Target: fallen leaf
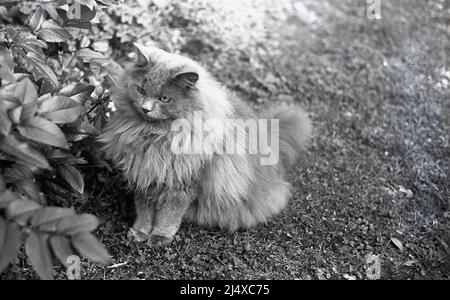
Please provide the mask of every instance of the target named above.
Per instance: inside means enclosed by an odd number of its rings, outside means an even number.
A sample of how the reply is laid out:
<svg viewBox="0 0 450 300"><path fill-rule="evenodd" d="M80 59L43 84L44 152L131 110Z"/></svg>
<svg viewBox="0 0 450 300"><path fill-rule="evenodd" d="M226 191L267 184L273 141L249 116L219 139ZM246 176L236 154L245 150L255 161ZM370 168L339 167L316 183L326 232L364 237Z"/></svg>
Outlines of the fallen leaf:
<svg viewBox="0 0 450 300"><path fill-rule="evenodd" d="M390 241L401 251L403 251L403 246L401 241L394 237L392 237Z"/></svg>

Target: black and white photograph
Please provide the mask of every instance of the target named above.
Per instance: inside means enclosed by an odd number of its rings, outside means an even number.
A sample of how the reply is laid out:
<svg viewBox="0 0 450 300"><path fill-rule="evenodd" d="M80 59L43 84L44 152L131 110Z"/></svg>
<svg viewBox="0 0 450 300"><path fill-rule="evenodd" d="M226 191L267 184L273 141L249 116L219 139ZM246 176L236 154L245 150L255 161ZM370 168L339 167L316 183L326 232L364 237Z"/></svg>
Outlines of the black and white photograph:
<svg viewBox="0 0 450 300"><path fill-rule="evenodd" d="M153 281L151 290L166 290L174 295L217 297L280 295L280 284L288 283L293 292L297 281L450 280L450 0L0 0L0 281L79 280Z"/></svg>

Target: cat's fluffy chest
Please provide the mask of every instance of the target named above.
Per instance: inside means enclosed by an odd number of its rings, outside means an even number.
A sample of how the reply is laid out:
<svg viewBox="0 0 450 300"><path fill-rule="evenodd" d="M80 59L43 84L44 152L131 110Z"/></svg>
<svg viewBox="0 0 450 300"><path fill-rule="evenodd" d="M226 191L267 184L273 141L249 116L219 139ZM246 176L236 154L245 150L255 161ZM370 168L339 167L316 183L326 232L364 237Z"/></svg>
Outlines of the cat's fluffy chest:
<svg viewBox="0 0 450 300"><path fill-rule="evenodd" d="M123 172L129 183L134 187L142 191L147 191L149 187L154 185L159 186L166 186L170 188L182 188L187 185L191 185L198 177L202 165L205 161L201 156L191 155L177 155L172 152L171 148L172 138L173 134L171 132L163 133L154 132L156 130L144 122L133 121L117 118L111 120L99 138L104 145L103 149L107 157L113 161Z"/></svg>

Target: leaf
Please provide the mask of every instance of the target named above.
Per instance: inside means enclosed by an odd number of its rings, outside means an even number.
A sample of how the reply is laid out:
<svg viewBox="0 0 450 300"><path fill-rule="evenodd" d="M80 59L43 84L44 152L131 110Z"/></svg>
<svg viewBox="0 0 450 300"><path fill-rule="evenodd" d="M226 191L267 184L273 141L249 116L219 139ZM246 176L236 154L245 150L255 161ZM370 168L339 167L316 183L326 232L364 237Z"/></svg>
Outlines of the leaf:
<svg viewBox="0 0 450 300"><path fill-rule="evenodd" d="M97 0L97 1L102 3L103 4L107 6L115 5L118 4L118 0Z"/></svg>
<svg viewBox="0 0 450 300"><path fill-rule="evenodd" d="M15 94L14 98L19 99L20 102L24 102L13 108L9 111L10 119L14 124L18 124L25 120L30 118L34 116L36 109L37 102L34 98L33 91L32 94L27 96L21 93L28 92L24 89L28 88L22 84L18 84L14 89ZM6 103L11 103L10 101Z"/></svg>
<svg viewBox="0 0 450 300"><path fill-rule="evenodd" d="M42 5L45 10L50 16L51 18L57 22L63 21L62 20L58 12L57 7L51 3L43 3Z"/></svg>
<svg viewBox="0 0 450 300"><path fill-rule="evenodd" d="M17 201L21 201L21 199L14 193L10 190L6 190L2 192L0 196L0 208L2 209L8 207L12 202Z"/></svg>
<svg viewBox="0 0 450 300"><path fill-rule="evenodd" d="M29 45L33 45L33 46L45 49L49 48L46 42L38 39L37 38L37 37L33 35L23 40L22 42L27 44Z"/></svg>
<svg viewBox="0 0 450 300"><path fill-rule="evenodd" d="M14 96L18 99L19 99L22 104L36 104L37 102L38 94L36 89L34 85L29 78L24 78L15 85L14 92Z"/></svg>
<svg viewBox="0 0 450 300"><path fill-rule="evenodd" d="M108 70L102 66L98 64L92 63L90 65L90 69L96 78L99 79L105 77L107 74L108 76Z"/></svg>
<svg viewBox="0 0 450 300"><path fill-rule="evenodd" d="M0 47L0 78L5 80L9 82L14 82L15 80L13 72L14 66L14 62L12 54L10 50L4 47Z"/></svg>
<svg viewBox="0 0 450 300"><path fill-rule="evenodd" d="M38 57L44 57L43 49L49 48L48 47L45 41L39 40L34 35L30 37L23 40L20 40L17 45L23 50L27 53L33 53Z"/></svg>
<svg viewBox="0 0 450 300"><path fill-rule="evenodd" d="M11 261L17 257L20 248L21 232L17 225L13 223L7 221L0 217L0 272L2 272L5 268Z"/></svg>
<svg viewBox="0 0 450 300"><path fill-rule="evenodd" d="M66 138L70 141L74 142L76 141L80 141L96 133L96 129L90 122L86 120L81 120L83 121L71 124L70 124L65 128Z"/></svg>
<svg viewBox="0 0 450 300"><path fill-rule="evenodd" d="M4 193L6 190L6 184L5 180L4 180L2 175L0 173L0 193ZM3 195L1 196L0 197L0 203L2 200Z"/></svg>
<svg viewBox="0 0 450 300"><path fill-rule="evenodd" d="M95 0L79 0L79 2L83 5L87 6L90 10L93 10L96 3Z"/></svg>
<svg viewBox="0 0 450 300"><path fill-rule="evenodd" d="M3 170L3 175L6 180L10 183L15 183L22 180L29 180L34 181L34 176L32 171L28 166L21 164L16 164L11 167L12 168L7 168Z"/></svg>
<svg viewBox="0 0 450 300"><path fill-rule="evenodd" d="M88 36L84 35L83 35L80 41L80 48L87 48L90 44L91 42Z"/></svg>
<svg viewBox="0 0 450 300"><path fill-rule="evenodd" d="M76 191L81 194L83 193L84 189L84 183L83 178L80 172L74 167L70 165L66 164L65 164L58 167L58 171L61 177Z"/></svg>
<svg viewBox="0 0 450 300"><path fill-rule="evenodd" d="M125 74L125 70L118 64L112 60L107 63L107 64L102 67L107 70L108 74L108 78L111 80L114 85L118 85L122 81Z"/></svg>
<svg viewBox="0 0 450 300"><path fill-rule="evenodd" d="M16 183L16 191L24 195L30 199L36 202L40 201L39 200L39 195L40 191L38 187L36 185L34 181L30 180L21 180L17 182Z"/></svg>
<svg viewBox="0 0 450 300"><path fill-rule="evenodd" d="M67 237L59 235L52 235L49 240L53 253L62 264L67 268L67 258L75 253L72 249L70 241Z"/></svg>
<svg viewBox="0 0 450 300"><path fill-rule="evenodd" d="M95 230L99 224L98 218L90 214L79 214L81 215L68 216L58 220L57 225L57 232L62 233L68 235L72 235L76 234L80 232L87 232Z"/></svg>
<svg viewBox="0 0 450 300"><path fill-rule="evenodd" d="M391 241L400 251L403 251L403 246L401 242L401 241L394 237L393 238L392 236Z"/></svg>
<svg viewBox="0 0 450 300"><path fill-rule="evenodd" d="M6 216L10 219L14 219L16 220L20 217L27 216L31 217L30 213L41 208L41 205L33 201L22 199L23 200L13 202L8 206L6 212ZM25 221L28 221L22 218L21 223L23 224L28 223Z"/></svg>
<svg viewBox="0 0 450 300"><path fill-rule="evenodd" d="M85 48L78 50L76 53L76 57L80 58L83 62L89 62L93 59L105 59L104 55L98 52L87 48Z"/></svg>
<svg viewBox="0 0 450 300"><path fill-rule="evenodd" d="M74 100L70 98L65 96L58 95L47 99L41 102L38 108L38 112L41 116L50 120L58 124L71 123L77 120L81 113L82 109L80 104Z"/></svg>
<svg viewBox="0 0 450 300"><path fill-rule="evenodd" d="M53 123L45 119L38 117L34 117L23 125L17 127L21 135L35 141L57 147L68 149L68 145L65 137L63 133L60 128Z"/></svg>
<svg viewBox="0 0 450 300"><path fill-rule="evenodd" d="M111 259L106 249L98 241L94 235L90 233L86 232L82 232L72 236L72 243L75 249L82 255L95 262L97 262L103 265L107 265L111 264Z"/></svg>
<svg viewBox="0 0 450 300"><path fill-rule="evenodd" d="M9 135L0 140L0 150L6 153L19 159L19 161L30 164L43 169L51 169L48 162L44 156L36 150L31 147L27 144L19 141L14 135Z"/></svg>
<svg viewBox="0 0 450 300"><path fill-rule="evenodd" d="M83 83L73 83L60 90L59 94L65 96L69 97L74 100L81 104L83 104L90 96L95 89L95 87L94 86Z"/></svg>
<svg viewBox="0 0 450 300"><path fill-rule="evenodd" d="M99 42L95 42L92 44L92 48L96 51L101 52L107 52L109 49L109 43L105 41L101 41Z"/></svg>
<svg viewBox="0 0 450 300"><path fill-rule="evenodd" d="M39 209L34 212L31 219L31 225L36 227L39 226L49 223L62 218L75 215L75 213L74 209L70 208L50 207L46 207Z"/></svg>
<svg viewBox="0 0 450 300"><path fill-rule="evenodd" d="M52 272L53 265L52 258L48 242L49 234L45 233L40 233L32 231L29 236L26 242L25 246L25 250L27 255L30 260L33 267L36 272L40 277L45 280L49 280L53 279Z"/></svg>
<svg viewBox="0 0 450 300"><path fill-rule="evenodd" d="M73 156L69 153L62 151L64 150L58 149L54 149L47 154L47 158L50 160L65 160L72 157Z"/></svg>
<svg viewBox="0 0 450 300"><path fill-rule="evenodd" d="M39 90L41 94L52 93L59 88L59 85L57 86L56 87L53 83L52 84L48 78L44 76L35 69L32 72L32 73L35 78L39 78L36 83L38 84L40 88Z"/></svg>
<svg viewBox="0 0 450 300"><path fill-rule="evenodd" d="M22 108L20 116L20 123L25 122L33 118L36 112L36 103L28 103L23 105L22 104Z"/></svg>
<svg viewBox="0 0 450 300"><path fill-rule="evenodd" d="M86 29L91 29L92 26L90 22L86 22L73 19L71 20L67 20L65 23L65 27L71 28L71 27L75 28Z"/></svg>
<svg viewBox="0 0 450 300"><path fill-rule="evenodd" d="M2 110L0 110L0 134L3 135L8 135L11 129L12 123L6 111Z"/></svg>
<svg viewBox="0 0 450 300"><path fill-rule="evenodd" d="M10 111L10 118L14 125L15 124L19 124L21 120L22 113L23 107L21 106L17 106L19 107L16 107Z"/></svg>
<svg viewBox="0 0 450 300"><path fill-rule="evenodd" d="M52 149L47 155L47 159L54 161L57 163L78 164L86 164L87 162L86 160L80 157L76 157L69 153L65 152L60 149Z"/></svg>
<svg viewBox="0 0 450 300"><path fill-rule="evenodd" d="M59 83L58 79L52 69L41 61L34 52L28 52L27 57L29 64L34 68L31 70L35 72L34 76L36 80L43 77L48 79L54 88L58 87Z"/></svg>
<svg viewBox="0 0 450 300"><path fill-rule="evenodd" d="M43 9L40 7L39 6L30 19L29 24L30 27L33 32L35 32L40 29L40 28L42 24L45 20L45 15Z"/></svg>
<svg viewBox="0 0 450 300"><path fill-rule="evenodd" d="M16 84L10 84L3 87L0 90L0 100L1 98L0 104L1 110L9 110L21 105L21 101L17 97L15 90L16 86Z"/></svg>
<svg viewBox="0 0 450 300"><path fill-rule="evenodd" d="M56 184L49 181L47 181L43 183L43 187L44 186L46 191L49 192L53 193L52 198L55 198L55 200L59 200L61 202L67 201L66 199L72 195L71 193L59 185ZM47 231L55 231L54 226L54 225L49 226L54 229L42 229L42 230Z"/></svg>
<svg viewBox="0 0 450 300"><path fill-rule="evenodd" d="M50 42L62 42L71 39L71 37L70 33L53 20L47 20L41 25L41 29L37 32L37 36L45 41Z"/></svg>
<svg viewBox="0 0 450 300"><path fill-rule="evenodd" d="M37 99L38 105L41 105L41 103L48 99L50 99L52 97L51 93L47 93L42 95Z"/></svg>

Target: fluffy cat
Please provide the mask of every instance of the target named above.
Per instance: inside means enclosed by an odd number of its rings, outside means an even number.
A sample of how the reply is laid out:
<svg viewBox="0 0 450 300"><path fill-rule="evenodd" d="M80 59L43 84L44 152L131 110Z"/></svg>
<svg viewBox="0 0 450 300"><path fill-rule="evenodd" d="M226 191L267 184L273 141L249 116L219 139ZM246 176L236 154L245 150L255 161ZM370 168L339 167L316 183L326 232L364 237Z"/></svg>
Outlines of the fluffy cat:
<svg viewBox="0 0 450 300"><path fill-rule="evenodd" d="M300 149L305 148L311 133L311 125L307 116L300 108L284 105L271 109L258 117L252 109L225 89L203 68L191 59L178 55L168 53L160 49L136 44L139 60L127 73L120 85L113 90L113 100L117 109L99 138L106 156L122 170L129 184L135 191L135 202L137 218L127 235L137 241L148 241L149 245L159 245L169 243L176 233L183 218L207 226L214 226L233 231L239 228L247 228L266 221L285 207L290 194L290 185L285 179L285 170L295 162ZM188 123L193 123L193 112L201 112L202 121L213 119L220 122L237 119L248 120L262 118L279 120L279 129L272 138L279 141L280 160L276 163L263 165L260 160L262 154L221 154L224 144L223 136L216 131L214 126L208 128L211 137L211 150L191 154L173 153L173 139L180 133L170 129L176 119L186 119ZM233 130L232 136L244 136L244 148L248 150L249 128L238 129L224 126L221 132ZM192 138L199 133L189 132ZM196 146L194 137L190 146Z"/></svg>

